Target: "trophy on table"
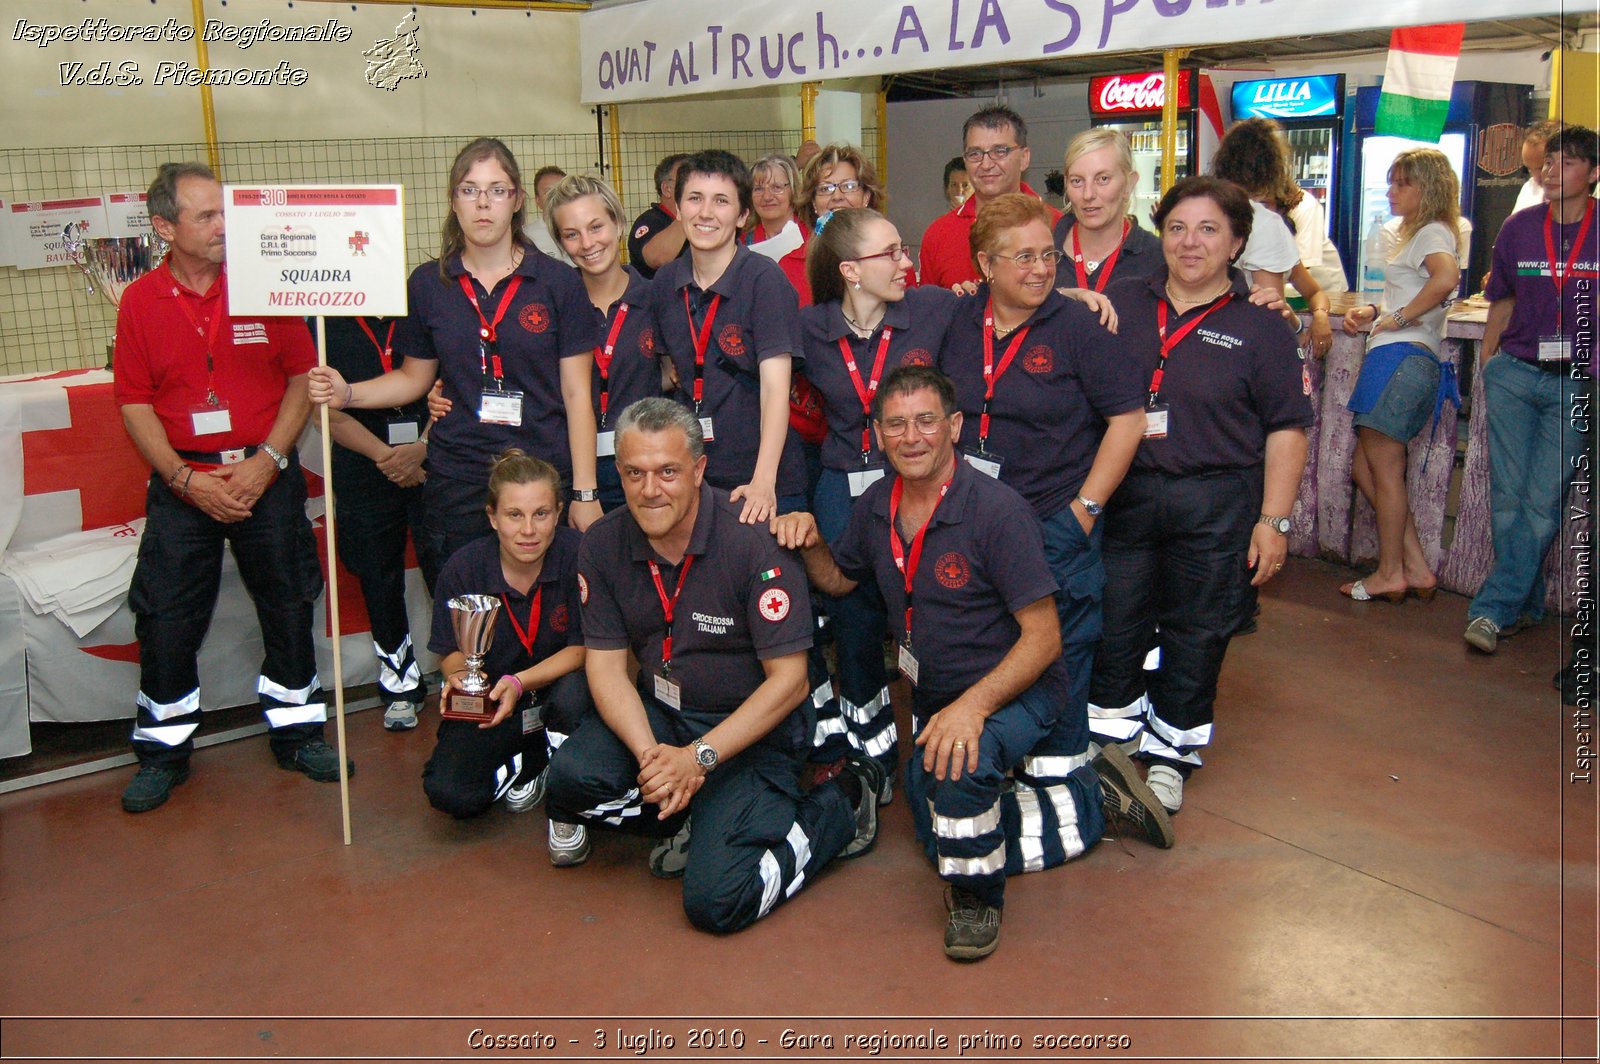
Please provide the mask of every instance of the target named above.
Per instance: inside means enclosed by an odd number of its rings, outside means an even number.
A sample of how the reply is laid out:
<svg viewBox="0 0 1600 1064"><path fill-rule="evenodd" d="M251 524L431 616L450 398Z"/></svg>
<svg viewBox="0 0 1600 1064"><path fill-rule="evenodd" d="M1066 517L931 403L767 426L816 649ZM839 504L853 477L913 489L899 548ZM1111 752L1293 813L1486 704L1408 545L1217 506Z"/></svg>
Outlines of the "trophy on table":
<svg viewBox="0 0 1600 1064"><path fill-rule="evenodd" d="M457 691L447 683L441 692L440 709L442 718L480 723L492 720L498 708L487 697L493 686L482 670L485 656L492 643L493 633L501 606L500 598L493 596L472 594L453 597L447 602L457 645L466 658L466 672Z"/></svg>
<svg viewBox="0 0 1600 1064"><path fill-rule="evenodd" d="M83 235L80 224L70 223L63 227L64 247L87 280L87 292L97 291L117 310L128 285L159 264L166 252L167 243L153 232L123 237L90 237ZM109 367L114 344L107 347L107 369Z"/></svg>

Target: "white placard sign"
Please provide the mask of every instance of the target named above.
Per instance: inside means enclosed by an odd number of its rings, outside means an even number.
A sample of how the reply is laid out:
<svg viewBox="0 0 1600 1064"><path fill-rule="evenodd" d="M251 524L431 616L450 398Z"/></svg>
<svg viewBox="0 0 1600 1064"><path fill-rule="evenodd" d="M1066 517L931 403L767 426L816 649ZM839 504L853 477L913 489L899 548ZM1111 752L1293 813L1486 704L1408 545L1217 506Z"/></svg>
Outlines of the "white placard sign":
<svg viewBox="0 0 1600 1064"><path fill-rule="evenodd" d="M99 196L81 198L9 204L7 220L11 235L16 268L33 269L73 265L75 260L66 248L63 231L67 225L73 225L75 235L87 238L107 236L107 220L104 205Z"/></svg>
<svg viewBox="0 0 1600 1064"><path fill-rule="evenodd" d="M152 232L146 201L148 196L142 191L107 193L103 198L107 219L107 231L103 235L111 237L139 237Z"/></svg>
<svg viewBox="0 0 1600 1064"><path fill-rule="evenodd" d="M229 310L234 315L347 317L365 315L404 316L407 312L405 235L402 186L226 185L224 191Z"/></svg>
<svg viewBox="0 0 1600 1064"><path fill-rule="evenodd" d="M0 267L15 265L15 254L13 248L13 241L9 219L8 201L0 197Z"/></svg>

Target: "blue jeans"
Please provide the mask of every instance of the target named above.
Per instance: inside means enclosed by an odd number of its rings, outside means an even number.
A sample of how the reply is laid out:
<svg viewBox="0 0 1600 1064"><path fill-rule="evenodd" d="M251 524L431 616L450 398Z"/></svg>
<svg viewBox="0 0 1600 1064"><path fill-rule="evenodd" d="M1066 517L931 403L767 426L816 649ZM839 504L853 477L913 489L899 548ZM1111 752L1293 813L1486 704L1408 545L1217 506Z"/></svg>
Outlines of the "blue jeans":
<svg viewBox="0 0 1600 1064"><path fill-rule="evenodd" d="M1573 422L1574 400L1592 389L1592 382L1572 379L1567 373L1547 372L1502 352L1489 360L1482 369L1487 417L1490 470L1491 531L1495 555L1494 567L1468 607L1469 618L1487 617L1502 629L1527 614L1538 620L1544 614L1543 560L1560 526L1565 497L1585 445L1585 432Z"/></svg>

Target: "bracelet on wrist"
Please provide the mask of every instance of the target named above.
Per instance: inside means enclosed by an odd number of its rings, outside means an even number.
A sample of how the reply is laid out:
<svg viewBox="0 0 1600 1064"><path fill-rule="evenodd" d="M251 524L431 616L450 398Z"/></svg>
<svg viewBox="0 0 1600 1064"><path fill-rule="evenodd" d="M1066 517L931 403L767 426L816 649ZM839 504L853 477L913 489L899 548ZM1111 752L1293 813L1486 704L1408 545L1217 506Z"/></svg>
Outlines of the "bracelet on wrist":
<svg viewBox="0 0 1600 1064"><path fill-rule="evenodd" d="M193 470L185 463L180 463L172 472L167 479L167 487L174 488L179 477L185 470Z"/></svg>
<svg viewBox="0 0 1600 1064"><path fill-rule="evenodd" d="M185 467L187 471L180 493L181 498L187 499L189 495L190 485L194 471L192 467Z"/></svg>
<svg viewBox="0 0 1600 1064"><path fill-rule="evenodd" d="M353 384L347 381L347 387L345 400L343 405L347 408L353 407Z"/></svg>
<svg viewBox="0 0 1600 1064"><path fill-rule="evenodd" d="M1402 310L1398 309L1391 313L1390 320L1396 328L1404 329L1412 324L1412 320L1407 318L1404 314Z"/></svg>
<svg viewBox="0 0 1600 1064"><path fill-rule="evenodd" d="M525 694L525 687L519 677L514 673L509 673L502 676L502 682L508 681L516 685L517 691L517 698L519 699Z"/></svg>

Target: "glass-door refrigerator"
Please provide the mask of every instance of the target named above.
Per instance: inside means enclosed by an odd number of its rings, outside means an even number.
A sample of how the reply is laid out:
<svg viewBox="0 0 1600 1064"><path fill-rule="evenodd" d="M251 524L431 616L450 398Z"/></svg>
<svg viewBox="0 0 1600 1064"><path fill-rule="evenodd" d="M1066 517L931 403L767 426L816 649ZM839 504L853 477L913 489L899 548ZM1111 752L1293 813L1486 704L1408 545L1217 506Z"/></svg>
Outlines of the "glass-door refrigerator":
<svg viewBox="0 0 1600 1064"><path fill-rule="evenodd" d="M1129 207L1142 226L1149 228L1151 213L1161 196L1161 118L1165 97L1165 77L1162 71L1097 76L1091 80L1088 92L1092 126L1114 128L1124 133L1129 141L1139 182ZM1180 178L1199 172L1197 122L1196 70L1179 71L1176 177Z"/></svg>
<svg viewBox="0 0 1600 1064"><path fill-rule="evenodd" d="M1341 73L1317 76L1235 82L1231 89L1232 115L1235 121L1255 117L1275 119L1283 128L1289 144L1291 171L1299 186L1319 201L1323 208L1330 238L1335 234L1338 202L1336 176L1343 131L1344 77Z"/></svg>
<svg viewBox="0 0 1600 1064"><path fill-rule="evenodd" d="M1448 157L1461 185L1461 213L1470 230L1470 243L1460 291L1477 292L1489 265L1493 242L1515 202L1521 183L1520 141L1533 109L1531 85L1484 82L1455 82L1444 131L1438 144L1375 134L1374 125L1380 87L1358 87L1347 110L1346 164L1341 175L1342 208L1337 243L1356 290L1367 231L1375 219L1389 220L1387 172L1399 152L1414 147L1436 147Z"/></svg>

